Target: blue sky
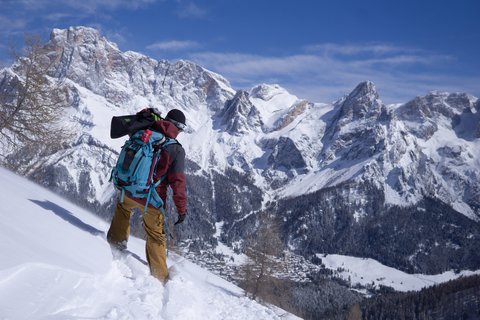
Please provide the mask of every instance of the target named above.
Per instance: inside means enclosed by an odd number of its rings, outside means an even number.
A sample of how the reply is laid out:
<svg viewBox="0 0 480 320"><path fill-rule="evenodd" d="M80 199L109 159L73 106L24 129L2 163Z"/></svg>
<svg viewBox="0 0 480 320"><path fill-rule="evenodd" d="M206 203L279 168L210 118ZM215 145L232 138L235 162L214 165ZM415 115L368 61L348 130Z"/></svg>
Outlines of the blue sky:
<svg viewBox="0 0 480 320"><path fill-rule="evenodd" d="M155 58L172 60L185 59L193 61L226 77L235 89L248 89L259 83L277 83L299 97L316 102L331 102L348 93L361 81L372 80L375 84L384 103L404 102L433 90L456 92L468 92L480 98L480 1L474 0L406 0L400 1L361 0L310 1L268 0L130 0L0 0L0 64L8 65L8 48L11 43L19 46L25 33L38 33L46 39L53 28L64 28L81 25L95 27L108 39L116 43L122 51L133 50Z"/></svg>

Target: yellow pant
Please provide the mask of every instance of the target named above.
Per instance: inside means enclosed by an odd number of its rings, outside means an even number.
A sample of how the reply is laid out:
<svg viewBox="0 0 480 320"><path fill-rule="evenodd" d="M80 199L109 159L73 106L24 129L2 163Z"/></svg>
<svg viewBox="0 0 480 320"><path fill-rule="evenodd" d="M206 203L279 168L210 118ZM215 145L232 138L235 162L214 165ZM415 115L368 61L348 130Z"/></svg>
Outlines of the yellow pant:
<svg viewBox="0 0 480 320"><path fill-rule="evenodd" d="M146 254L151 274L164 283L168 276L168 270L166 260L166 241L164 230L164 217L160 210L149 207L143 217L143 224L147 236L146 243ZM123 204L117 199L116 209L107 235L108 242L113 246L121 250L126 249L128 239L130 232L130 220L133 208L139 208L143 214L145 206L128 197L124 196Z"/></svg>

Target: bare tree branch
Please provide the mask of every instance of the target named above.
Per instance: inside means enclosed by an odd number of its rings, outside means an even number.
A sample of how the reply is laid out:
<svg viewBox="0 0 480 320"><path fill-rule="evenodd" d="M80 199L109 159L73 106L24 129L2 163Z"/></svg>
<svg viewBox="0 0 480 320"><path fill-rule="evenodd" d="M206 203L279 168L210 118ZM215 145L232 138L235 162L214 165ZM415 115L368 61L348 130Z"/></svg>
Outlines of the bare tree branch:
<svg viewBox="0 0 480 320"><path fill-rule="evenodd" d="M0 142L3 146L7 145L15 151L29 144L46 147L54 143L58 145L73 136L60 122L67 106L67 94L62 82L49 76L49 72L57 57L48 55L48 51L42 46L39 35L30 35L25 37L25 44L24 57L12 50L16 62L10 71L4 70L0 76Z"/></svg>
<svg viewBox="0 0 480 320"><path fill-rule="evenodd" d="M280 225L273 215L267 212L262 212L259 218L259 225L257 230L246 239L246 247L245 252L249 258L249 261L243 265L240 271L240 281L247 294L253 299L261 298L265 300L272 300L268 296L271 291L273 286L276 286L275 280L280 274L285 273L285 263L281 259L283 245L280 236Z"/></svg>

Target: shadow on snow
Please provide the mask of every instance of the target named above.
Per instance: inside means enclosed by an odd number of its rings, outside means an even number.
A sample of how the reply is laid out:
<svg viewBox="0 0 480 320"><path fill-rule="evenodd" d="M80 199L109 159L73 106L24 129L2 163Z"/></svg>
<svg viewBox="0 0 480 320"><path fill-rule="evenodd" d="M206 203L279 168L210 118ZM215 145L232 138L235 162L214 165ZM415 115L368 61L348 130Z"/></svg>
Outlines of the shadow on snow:
<svg viewBox="0 0 480 320"><path fill-rule="evenodd" d="M50 201L46 200L43 201L28 199L32 202L43 208L43 209L51 211L61 218L78 228L91 234L95 236L100 235L105 236L105 232L97 229L88 224L85 223L78 218L74 216L71 212L60 206Z"/></svg>

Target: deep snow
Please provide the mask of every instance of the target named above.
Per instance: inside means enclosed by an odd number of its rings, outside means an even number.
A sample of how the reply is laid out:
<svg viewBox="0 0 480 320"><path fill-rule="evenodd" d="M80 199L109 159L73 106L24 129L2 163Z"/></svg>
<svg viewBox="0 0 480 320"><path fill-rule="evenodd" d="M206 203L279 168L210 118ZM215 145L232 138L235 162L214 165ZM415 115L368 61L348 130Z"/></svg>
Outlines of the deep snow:
<svg viewBox="0 0 480 320"><path fill-rule="evenodd" d="M114 260L105 238L108 223L51 192L0 167L0 200L2 204L0 211L0 319L193 319L279 319L283 315L291 319L297 318L276 308L269 308L246 298L241 289L175 254L169 253L168 263L171 268L171 278L165 286L149 275L148 267L141 260L145 260L143 240L131 237L127 246L133 254Z"/></svg>

